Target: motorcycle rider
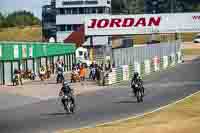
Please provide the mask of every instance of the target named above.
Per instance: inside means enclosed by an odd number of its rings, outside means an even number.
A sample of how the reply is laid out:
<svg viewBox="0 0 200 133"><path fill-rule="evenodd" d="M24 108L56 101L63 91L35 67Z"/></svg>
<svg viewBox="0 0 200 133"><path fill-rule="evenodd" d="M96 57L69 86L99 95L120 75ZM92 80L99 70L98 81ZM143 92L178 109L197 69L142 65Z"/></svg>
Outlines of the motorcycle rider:
<svg viewBox="0 0 200 133"><path fill-rule="evenodd" d="M57 69L57 74L58 72L57 78L57 82L60 75L63 81L64 79L64 71L61 65L59 65Z"/></svg>
<svg viewBox="0 0 200 133"><path fill-rule="evenodd" d="M134 72L134 75L131 81L131 89L132 87L135 95L136 97L136 93L135 84L138 82L142 82L143 84L141 77L140 77L138 72Z"/></svg>
<svg viewBox="0 0 200 133"><path fill-rule="evenodd" d="M65 81L64 80L63 85L59 93L59 96L62 96L62 100L61 101L65 108L65 97L63 96L69 96L71 99L72 104L74 105L75 101L73 93L73 90L69 85L67 81Z"/></svg>

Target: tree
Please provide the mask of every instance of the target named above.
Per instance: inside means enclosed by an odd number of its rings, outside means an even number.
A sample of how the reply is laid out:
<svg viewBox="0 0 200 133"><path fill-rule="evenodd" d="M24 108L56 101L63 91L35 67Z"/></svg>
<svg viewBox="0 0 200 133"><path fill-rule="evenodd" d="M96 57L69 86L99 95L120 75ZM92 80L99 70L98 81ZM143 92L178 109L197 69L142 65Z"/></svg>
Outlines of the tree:
<svg viewBox="0 0 200 133"><path fill-rule="evenodd" d="M200 10L200 0L112 0L112 13L115 14L123 13L124 14L131 14L148 13L158 13L183 12L199 12Z"/></svg>
<svg viewBox="0 0 200 133"><path fill-rule="evenodd" d="M31 13L27 11L23 10L25 11L16 11L7 15L8 16L4 17L2 22L1 27L7 27L22 26L26 26L39 25L41 24L40 20ZM0 15L0 23L1 21L1 16L3 15Z"/></svg>
<svg viewBox="0 0 200 133"><path fill-rule="evenodd" d="M144 13L144 0L114 0L116 1L112 0L112 10L114 14L117 13L129 14L133 14Z"/></svg>
<svg viewBox="0 0 200 133"><path fill-rule="evenodd" d="M3 27L4 19L5 19L2 13L0 11L0 28Z"/></svg>

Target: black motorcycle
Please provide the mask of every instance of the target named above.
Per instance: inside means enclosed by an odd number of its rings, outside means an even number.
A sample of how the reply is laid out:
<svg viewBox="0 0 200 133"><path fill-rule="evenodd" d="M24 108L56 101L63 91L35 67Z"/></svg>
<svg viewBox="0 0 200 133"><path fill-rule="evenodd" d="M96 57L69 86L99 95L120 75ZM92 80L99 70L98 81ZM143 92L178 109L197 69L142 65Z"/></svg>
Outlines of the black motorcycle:
<svg viewBox="0 0 200 133"><path fill-rule="evenodd" d="M66 95L62 96L62 101L63 99L65 104L63 105L66 112L67 113L74 113L75 111L75 103L73 103L72 98L73 97L69 95Z"/></svg>
<svg viewBox="0 0 200 133"><path fill-rule="evenodd" d="M144 89L143 84L141 80L139 80L134 84L132 86L132 90L134 94L137 98L137 102L143 102L144 93Z"/></svg>

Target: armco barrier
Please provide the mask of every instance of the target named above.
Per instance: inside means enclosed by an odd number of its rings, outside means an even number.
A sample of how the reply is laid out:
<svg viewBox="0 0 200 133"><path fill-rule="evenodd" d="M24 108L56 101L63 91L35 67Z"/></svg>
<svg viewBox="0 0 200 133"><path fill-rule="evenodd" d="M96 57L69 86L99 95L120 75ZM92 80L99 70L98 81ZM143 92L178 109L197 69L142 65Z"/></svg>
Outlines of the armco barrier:
<svg viewBox="0 0 200 133"><path fill-rule="evenodd" d="M146 60L143 62L135 62L134 65L126 65L116 68L113 69L111 73L110 72L106 80L105 85L109 85L117 83L121 81L127 81L131 79L133 75L134 72L139 72L142 77L146 75L149 75L150 73L166 69L170 67L174 66L178 63L181 63L182 61L181 56L182 58L181 52L179 52L175 54L171 54L170 56L166 56L160 57L156 56L150 60Z"/></svg>

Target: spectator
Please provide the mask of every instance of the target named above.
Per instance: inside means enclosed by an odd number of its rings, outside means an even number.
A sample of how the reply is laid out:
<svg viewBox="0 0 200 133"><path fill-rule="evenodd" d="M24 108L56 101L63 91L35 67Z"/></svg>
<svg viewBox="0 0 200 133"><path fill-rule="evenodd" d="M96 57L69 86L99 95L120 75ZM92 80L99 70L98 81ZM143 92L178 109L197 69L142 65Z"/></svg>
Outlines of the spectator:
<svg viewBox="0 0 200 133"><path fill-rule="evenodd" d="M98 82L100 79L100 70L101 72L100 67L97 67L96 72L96 78Z"/></svg>
<svg viewBox="0 0 200 133"><path fill-rule="evenodd" d="M96 78L96 68L94 66L91 70L91 77L94 81Z"/></svg>
<svg viewBox="0 0 200 133"><path fill-rule="evenodd" d="M83 82L85 79L86 70L84 66L82 65L80 68L80 77Z"/></svg>

